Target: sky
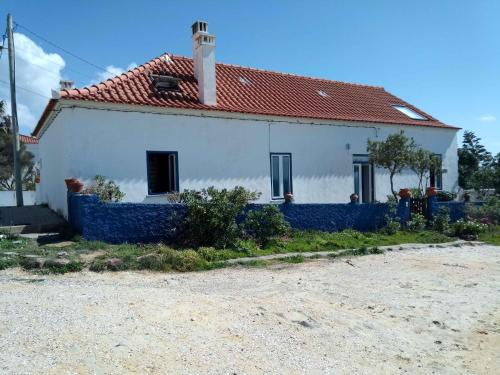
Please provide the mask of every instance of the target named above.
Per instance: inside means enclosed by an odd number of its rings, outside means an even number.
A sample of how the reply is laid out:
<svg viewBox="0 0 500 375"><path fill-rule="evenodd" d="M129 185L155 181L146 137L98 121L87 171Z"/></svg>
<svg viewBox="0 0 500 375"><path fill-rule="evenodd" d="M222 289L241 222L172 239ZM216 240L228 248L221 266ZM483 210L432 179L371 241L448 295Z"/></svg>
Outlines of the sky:
<svg viewBox="0 0 500 375"><path fill-rule="evenodd" d="M322 78L380 86L444 122L476 133L491 152L500 153L500 0L426 0L412 1L390 0L314 1L274 0L222 0L216 1L166 0L94 0L78 1L2 0L0 4L0 31L5 29L7 13L11 12L17 25L15 31L17 82L18 90L18 108L21 131L28 134L33 128L60 78L74 80L77 88L98 82L167 52L191 57L191 25L196 19L209 22L209 31L217 36L216 61ZM5 50L0 60L0 98L9 102L7 55ZM59 46L91 63L83 62L53 45ZM53 43L49 43L30 32L35 33Z"/></svg>

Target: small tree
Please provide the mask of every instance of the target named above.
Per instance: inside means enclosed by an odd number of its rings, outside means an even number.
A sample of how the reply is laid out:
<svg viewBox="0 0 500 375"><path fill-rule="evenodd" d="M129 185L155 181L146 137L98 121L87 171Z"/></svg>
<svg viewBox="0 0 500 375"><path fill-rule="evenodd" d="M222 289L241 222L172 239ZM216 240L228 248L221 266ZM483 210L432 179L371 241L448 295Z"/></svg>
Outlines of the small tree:
<svg viewBox="0 0 500 375"><path fill-rule="evenodd" d="M472 175L481 167L490 165L493 160L492 156L481 143L481 138L477 137L472 131L465 131L463 138L462 147L458 149L458 155L459 183L460 186L465 189L476 188L472 182Z"/></svg>
<svg viewBox="0 0 500 375"><path fill-rule="evenodd" d="M5 114L5 103L0 100L0 190L15 190L14 167L14 156L12 144L12 134L10 130L10 120ZM21 173L23 189L28 190L34 189L34 158L33 154L27 151L25 145L21 142L20 149L20 155Z"/></svg>
<svg viewBox="0 0 500 375"><path fill-rule="evenodd" d="M375 166L387 169L389 171L391 192L397 201L397 193L394 188L394 182L393 180L395 175L411 165L412 158L415 148L415 143L413 139L405 136L403 132L389 135L385 141L374 141L368 140L368 146L367 146L370 162L372 162Z"/></svg>
<svg viewBox="0 0 500 375"><path fill-rule="evenodd" d="M414 171L417 176L419 181L418 185L418 189L423 195L424 189L427 185L427 181L430 176L431 171L435 172L441 170L441 162L440 158L428 151L424 149L420 148L416 148L411 155L410 168Z"/></svg>

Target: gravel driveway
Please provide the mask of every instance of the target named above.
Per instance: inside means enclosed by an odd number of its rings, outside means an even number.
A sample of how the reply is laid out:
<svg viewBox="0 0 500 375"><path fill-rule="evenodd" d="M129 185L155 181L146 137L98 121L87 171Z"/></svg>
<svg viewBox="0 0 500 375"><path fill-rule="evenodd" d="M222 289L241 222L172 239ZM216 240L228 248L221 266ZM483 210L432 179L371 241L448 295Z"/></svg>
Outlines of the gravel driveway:
<svg viewBox="0 0 500 375"><path fill-rule="evenodd" d="M467 373L492 374L500 368L500 247L476 246L419 249L352 258L350 265L345 259L313 261L297 265L279 265L262 269L237 268L186 274L169 274L128 272L99 274L87 272L54 276L38 276L18 270L0 271L0 374L122 374L126 373L183 374L306 374L395 373L448 374Z"/></svg>

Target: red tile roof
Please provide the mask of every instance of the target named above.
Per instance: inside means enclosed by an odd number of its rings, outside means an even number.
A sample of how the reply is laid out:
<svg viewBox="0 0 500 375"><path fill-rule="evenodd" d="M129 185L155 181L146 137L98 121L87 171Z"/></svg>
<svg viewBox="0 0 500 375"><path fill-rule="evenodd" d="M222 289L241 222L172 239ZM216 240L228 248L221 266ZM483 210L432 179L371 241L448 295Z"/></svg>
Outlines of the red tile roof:
<svg viewBox="0 0 500 375"><path fill-rule="evenodd" d="M123 74L98 84L86 88L65 90L61 91L61 98L90 101L191 109L212 110L252 114L332 120L356 121L452 128L384 90L384 88L294 75L218 63L216 67L217 93L217 107L205 106L199 102L197 94L197 82L193 73L193 61L189 58L165 54ZM160 92L155 89L149 76L151 74L170 75L181 79L179 92ZM427 121L411 119L391 106L403 105L426 117ZM35 134L39 130L38 125Z"/></svg>
<svg viewBox="0 0 500 375"><path fill-rule="evenodd" d="M34 137L20 134L19 136L20 142L27 144L38 144L38 139Z"/></svg>

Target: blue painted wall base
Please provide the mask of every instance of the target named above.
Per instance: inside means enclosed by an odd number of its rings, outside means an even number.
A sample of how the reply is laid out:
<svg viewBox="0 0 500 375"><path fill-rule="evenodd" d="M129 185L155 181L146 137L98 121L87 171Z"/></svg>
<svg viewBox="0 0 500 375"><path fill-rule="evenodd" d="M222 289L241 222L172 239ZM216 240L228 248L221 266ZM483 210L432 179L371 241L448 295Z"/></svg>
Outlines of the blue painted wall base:
<svg viewBox="0 0 500 375"><path fill-rule="evenodd" d="M112 243L141 243L170 242L174 241L187 210L185 205L181 204L106 203L101 203L97 196L74 194L68 193L68 203L69 221L74 230L81 234L84 239L92 241L102 241ZM332 232L339 231L349 228L361 231L368 231L380 229L385 225L385 217L388 213L389 205L384 203L362 204L302 204L286 203L278 205L292 228L303 230L316 230ZM464 216L465 206L463 202L433 202L430 206L434 213L442 206L450 207L452 222ZM403 221L409 220L410 216L409 201L402 199L399 203L397 209L397 216ZM255 204L249 204L246 211L260 209L265 205Z"/></svg>

